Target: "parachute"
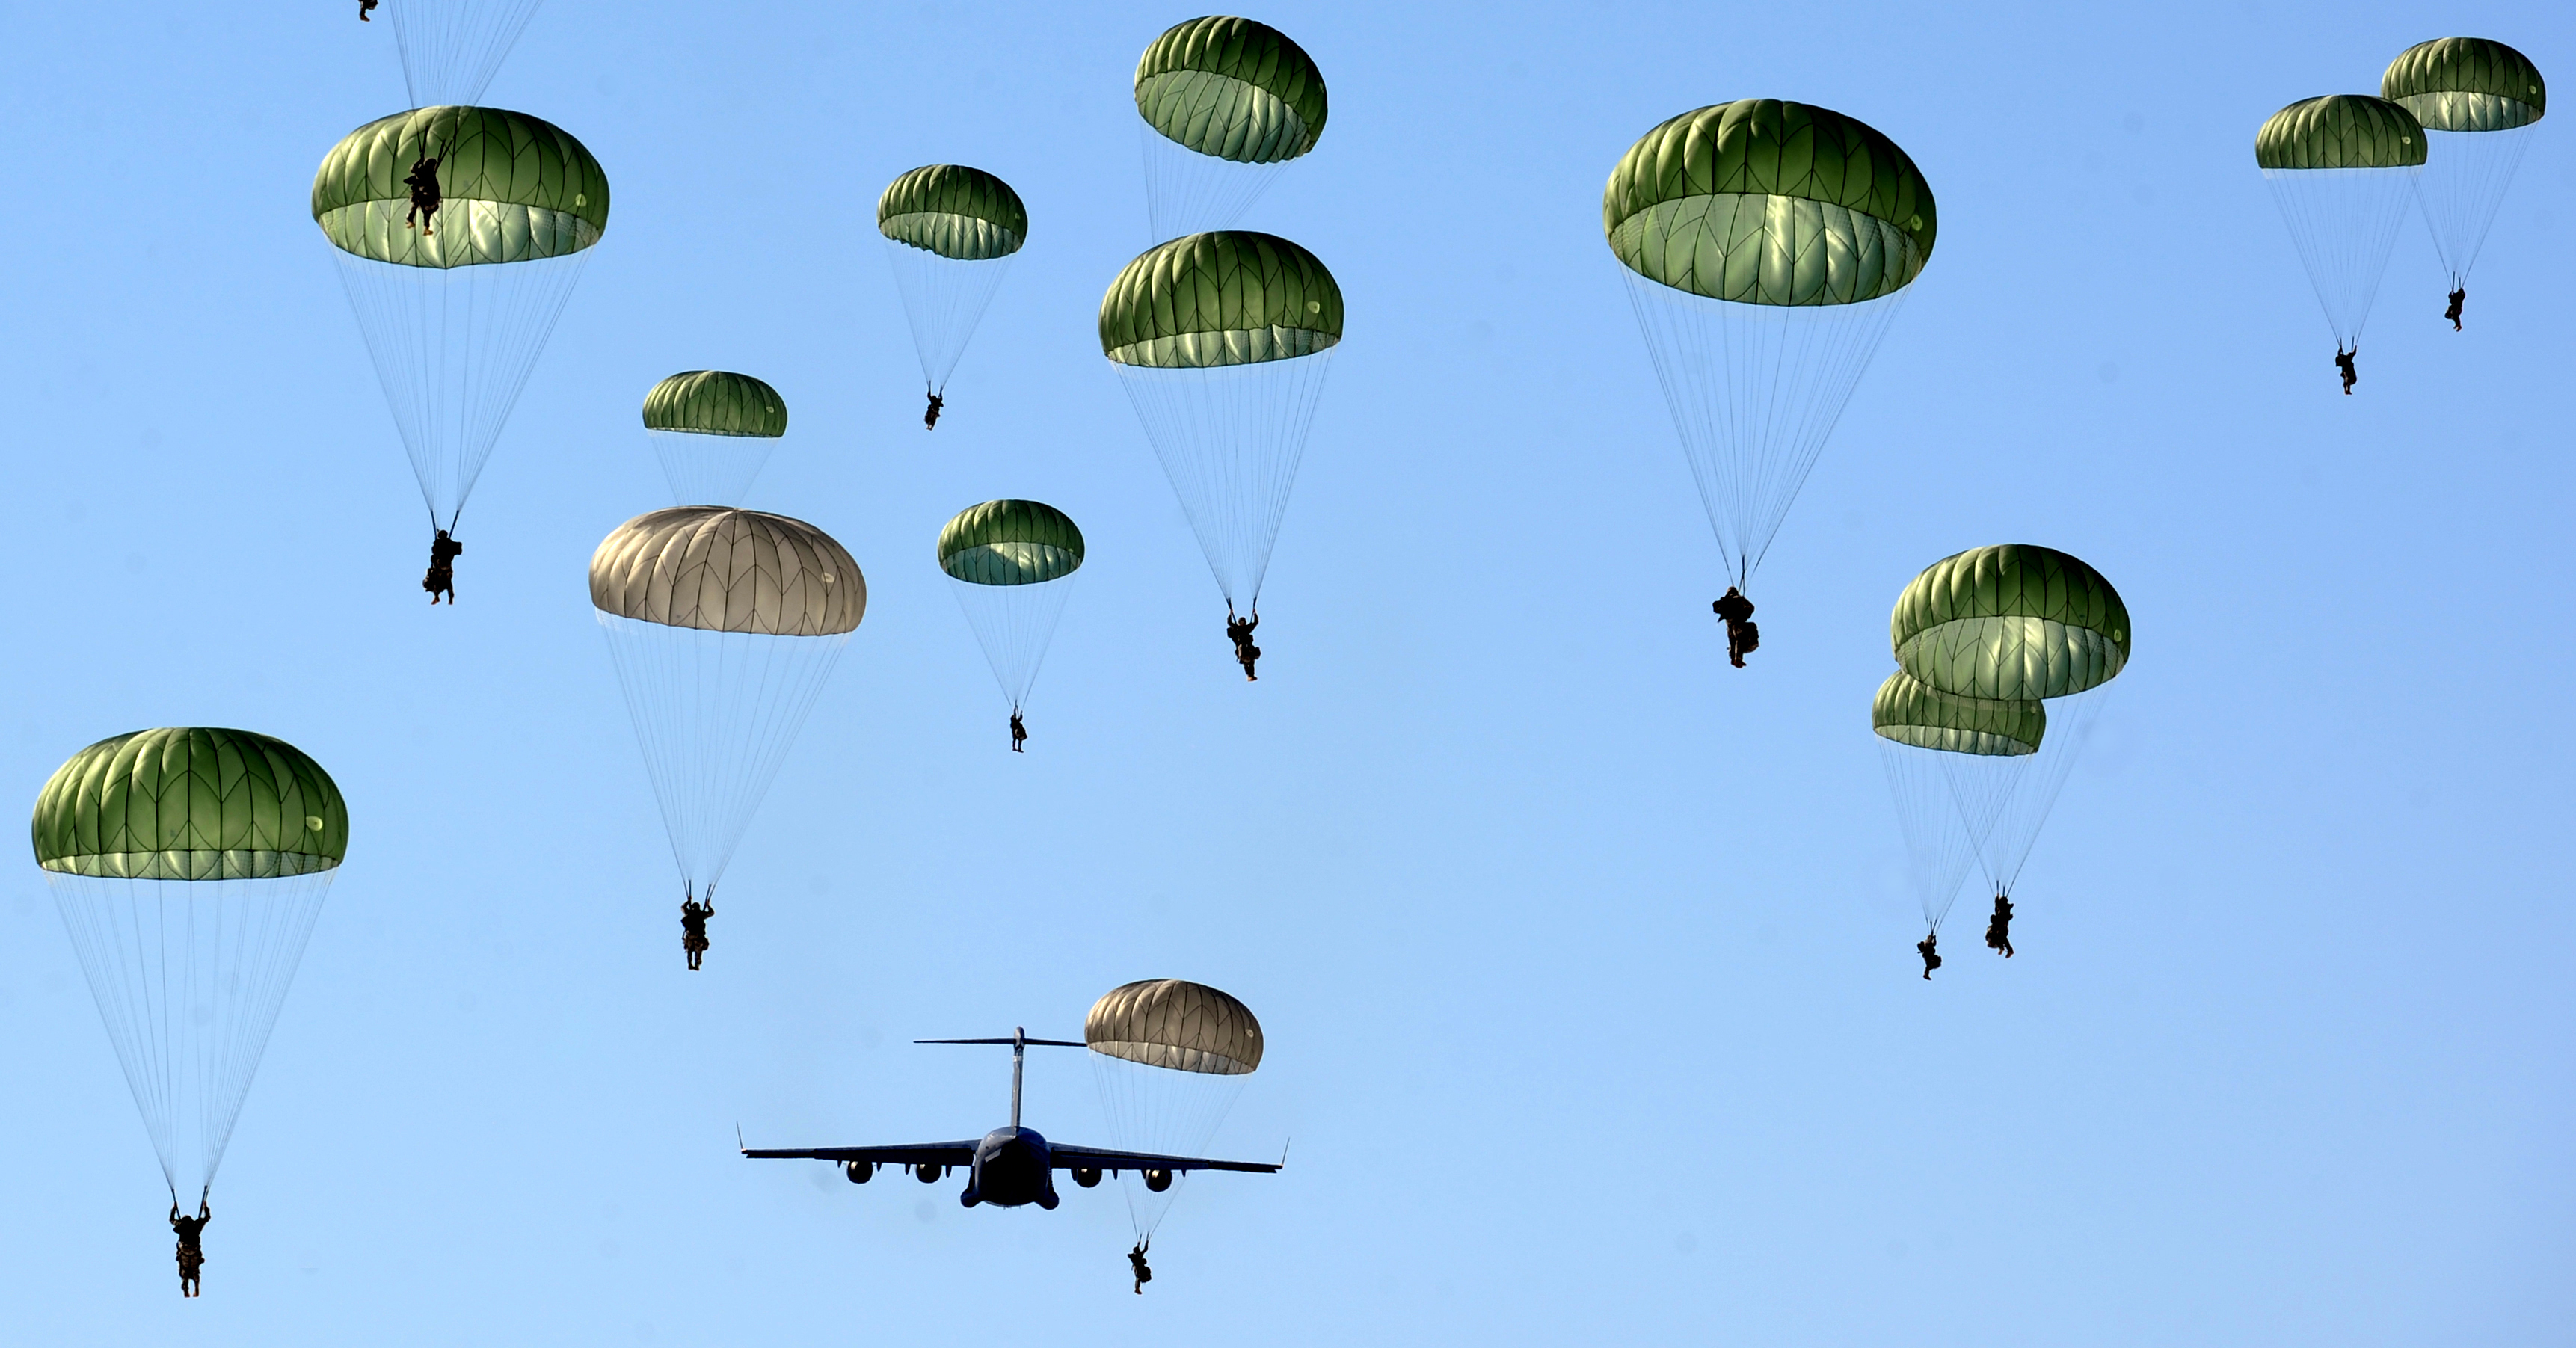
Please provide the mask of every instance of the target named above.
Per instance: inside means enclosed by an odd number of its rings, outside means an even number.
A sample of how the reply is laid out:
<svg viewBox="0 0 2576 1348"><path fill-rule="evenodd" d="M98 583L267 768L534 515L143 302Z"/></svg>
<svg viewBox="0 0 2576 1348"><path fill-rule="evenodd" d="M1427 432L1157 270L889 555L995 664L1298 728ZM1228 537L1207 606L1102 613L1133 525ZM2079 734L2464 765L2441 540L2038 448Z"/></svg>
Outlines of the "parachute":
<svg viewBox="0 0 2576 1348"><path fill-rule="evenodd" d="M609 216L609 186L596 160L572 136L532 116L490 108L435 105L377 120L347 135L323 160L312 189L312 216L334 248L343 281L435 528L452 529ZM426 228L405 219L416 214L405 179L427 157L435 157L440 204Z"/></svg>
<svg viewBox="0 0 2576 1348"><path fill-rule="evenodd" d="M686 898L710 900L752 816L865 611L867 586L857 564L840 544L812 525L777 515L709 505L658 510L630 520L603 540L590 563L590 592L635 724L645 765L666 825Z"/></svg>
<svg viewBox="0 0 2576 1348"><path fill-rule="evenodd" d="M538 8L542 0L385 0L383 7L397 40L412 106L473 103L479 100Z"/></svg>
<svg viewBox="0 0 2576 1348"><path fill-rule="evenodd" d="M878 203L878 224L914 336L928 393L939 397L1028 231L1027 211L1017 193L999 178L979 169L953 165L932 165L908 171L888 186Z"/></svg>
<svg viewBox="0 0 2576 1348"><path fill-rule="evenodd" d="M2037 700L1993 700L1942 693L1901 670L1891 673L1873 699L1872 718L1926 924L1937 932L1954 900L1960 884L2042 744L2048 715Z"/></svg>
<svg viewBox="0 0 2576 1348"><path fill-rule="evenodd" d="M1604 224L1732 584L1747 587L1885 333L1933 250L1937 229L1933 196L1916 165L1892 140L1857 120L1823 108L1780 100L1748 99L1701 108L1664 121L1633 145L1610 175L1604 197Z"/></svg>
<svg viewBox="0 0 2576 1348"><path fill-rule="evenodd" d="M1157 241L1234 226L1288 163L1313 150L1329 113L1324 81L1312 58L1281 32L1253 20L1213 15L1174 25L1144 51L1135 73L1134 96L1140 119L1150 230Z"/></svg>
<svg viewBox="0 0 2576 1348"><path fill-rule="evenodd" d="M1085 561L1085 542L1075 522L1054 507L1032 501L999 499L967 508L945 524L937 540L937 558L1016 718L1026 701L1062 612L1070 588L1065 582Z"/></svg>
<svg viewBox="0 0 2576 1348"><path fill-rule="evenodd" d="M1241 1001L1215 988L1182 980L1156 979L1127 983L1100 997L1086 1017L1084 1034L1115 1149L1170 1155L1202 1155L1263 1055L1263 1038L1257 1018ZM1139 1241L1151 1236L1177 1197L1186 1172L1157 1192L1138 1174L1123 1176L1131 1216Z"/></svg>
<svg viewBox="0 0 2576 1348"><path fill-rule="evenodd" d="M1891 614L1891 644L1902 668L1941 691L1989 699L2057 698L2084 691L2114 678L2125 665L2130 647L2129 616L2117 593L2095 569L2068 554L2038 545L2018 544L1970 549L1933 564L1906 587Z"/></svg>
<svg viewBox="0 0 2576 1348"><path fill-rule="evenodd" d="M2426 132L2428 154L2418 185L2418 198L2453 290L2465 291L2468 276L2545 109L2545 82L2527 56L2501 43L2479 38L2443 38L2413 46L2398 56L2383 75L2381 96L2413 113Z"/></svg>
<svg viewBox="0 0 2576 1348"><path fill-rule="evenodd" d="M787 428L787 409L774 388L753 376L720 371L693 371L669 376L650 389L643 405L643 423L678 504L738 506Z"/></svg>
<svg viewBox="0 0 2576 1348"><path fill-rule="evenodd" d="M1332 353L1343 335L1343 296L1331 273L1310 252L1283 238L1247 231L1220 231L1172 240L1133 259L1109 287L1098 318L1102 350L1117 371L1231 607L1254 612Z"/></svg>
<svg viewBox="0 0 2576 1348"><path fill-rule="evenodd" d="M2330 95L2296 102L2274 114L2258 131L2256 157L2337 340L2339 353L2354 352L2427 156L2427 138L2415 115L2399 104L2365 95Z"/></svg>
<svg viewBox="0 0 2576 1348"><path fill-rule="evenodd" d="M2021 543L1972 549L1934 563L1905 587L1891 613L1891 648L1901 668L1879 690L1872 716L1929 922L1936 931L1972 855L1998 898L2009 896L2131 646L2129 614L2116 589L2089 564L2055 549ZM1942 823L1944 801L1955 829Z"/></svg>
<svg viewBox="0 0 2576 1348"><path fill-rule="evenodd" d="M201 1202L208 1192L348 840L347 806L330 776L299 749L263 734L220 728L165 728L118 735L80 750L57 770L38 796L32 820L33 846L176 1202Z"/></svg>

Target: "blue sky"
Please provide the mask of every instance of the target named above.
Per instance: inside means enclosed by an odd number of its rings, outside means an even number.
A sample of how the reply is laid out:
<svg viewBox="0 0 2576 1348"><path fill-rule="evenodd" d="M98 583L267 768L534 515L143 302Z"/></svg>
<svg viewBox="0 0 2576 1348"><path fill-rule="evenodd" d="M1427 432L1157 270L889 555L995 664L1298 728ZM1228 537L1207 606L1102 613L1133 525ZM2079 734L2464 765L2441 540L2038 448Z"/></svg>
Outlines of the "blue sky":
<svg viewBox="0 0 2576 1348"><path fill-rule="evenodd" d="M158 1170L33 865L0 899L20 938L0 982L1 1297L25 1342L275 1344L1230 1341L2410 1345L2550 1343L2574 1316L2567 979L2570 635L2564 232L2576 223L2576 158L2546 122L2473 279L2467 333L2440 324L2441 275L2420 223L2401 236L2350 399L2337 395L2326 327L2250 158L2253 128L2294 98L2369 88L2398 49L2446 31L2494 36L2566 71L2567 15L2547 4L2058 7L1322 6L1268 12L1327 72L1330 128L1248 220L1311 247L1340 277L1351 315L1265 592L1261 684L1234 676L1214 585L1092 334L1100 290L1147 239L1128 80L1137 52L1184 12L1083 4L707 6L555 0L487 95L580 135L616 185L613 221L465 516L457 610L421 603L419 500L304 194L325 149L404 100L390 33L340 6L11 6L0 62L6 178L28 242L0 285L10 430L0 588L20 636L0 677L0 778L23 801L80 745L147 724L238 724L286 737L328 765L351 799L353 844L219 1178L204 1299L174 1298ZM1638 134L1679 110L1759 94L1842 109L1903 143L1939 194L1940 245L1757 580L1765 647L1735 672L1706 613L1719 564L1598 225L1601 180ZM826 527L866 568L872 608L733 868L707 971L681 971L668 853L581 575L594 545L665 494L635 412L655 379L700 366L763 375L795 417L752 502ZM2026 873L2011 965L1964 946L1928 987L1864 704L1886 670L1885 610L1917 568L1967 545L2043 541L2096 563L2133 609L2137 654ZM1128 1295L1124 1207L1105 1189L1049 1213L960 1211L951 1193L735 1158L733 1127L768 1145L948 1139L1001 1121L1008 1066L993 1051L910 1047L915 1036L1072 1032L1098 992L1149 975L1214 982L1257 1009L1272 1047L1216 1145L1290 1170L1195 1185L1158 1238L1152 1292ZM932 161L979 164L1020 189L1034 232L925 436L910 342L870 221L883 182ZM1009 494L1061 505L1092 545L1015 757L983 661L930 560L936 527L962 505ZM1090 1074L1069 1054L1031 1062L1031 1123L1073 1141L1100 1136Z"/></svg>

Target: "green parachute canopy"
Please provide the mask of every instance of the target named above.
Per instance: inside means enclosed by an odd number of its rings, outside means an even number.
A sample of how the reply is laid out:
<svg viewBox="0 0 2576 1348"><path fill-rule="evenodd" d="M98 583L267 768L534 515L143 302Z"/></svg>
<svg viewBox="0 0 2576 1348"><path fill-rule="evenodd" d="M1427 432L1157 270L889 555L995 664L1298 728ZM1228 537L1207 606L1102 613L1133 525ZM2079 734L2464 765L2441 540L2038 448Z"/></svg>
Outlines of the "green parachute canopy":
<svg viewBox="0 0 2576 1348"><path fill-rule="evenodd" d="M325 156L312 187L312 215L334 246L361 258L415 267L449 268L571 255L596 244L607 223L610 199L605 172L578 140L551 124L526 114L490 108L437 105L383 118L354 130ZM436 156L441 201L432 232L405 225L411 191L403 183L417 160Z"/></svg>
<svg viewBox="0 0 2576 1348"><path fill-rule="evenodd" d="M896 178L881 195L877 211L878 228L887 239L955 260L976 261L1010 256L1022 247L1029 231L1026 209L1019 195L1000 178L983 170L957 165L931 165L912 170Z"/></svg>
<svg viewBox="0 0 2576 1348"><path fill-rule="evenodd" d="M46 871L83 876L190 881L272 878L325 872L341 864L348 841L348 814L340 790L318 763L284 741L239 729L157 728L113 737L85 748L60 767L39 795L31 825L36 861Z"/></svg>
<svg viewBox="0 0 2576 1348"><path fill-rule="evenodd" d="M1036 501L1004 499L968 507L945 525L938 538L937 553L940 568L954 579L985 586L1016 586L1042 583L1072 574L1085 560L1084 538L1073 521L1056 508Z"/></svg>
<svg viewBox="0 0 2576 1348"><path fill-rule="evenodd" d="M1683 113L1650 130L1623 157L1609 178L1603 205L1605 234L1616 257L1637 274L1682 291L1716 299L1774 305L1854 304L1892 293L1911 282L1930 258L1938 228L1933 197L1917 166L1892 140L1856 119L1810 104L1749 98Z"/></svg>
<svg viewBox="0 0 2576 1348"><path fill-rule="evenodd" d="M1301 157L1315 146L1327 118L1326 90L1320 71L1307 53L1279 31L1252 20L1211 15L1167 29L1142 55L1135 75L1134 96L1141 117L1161 135L1195 152L1239 163L1269 164Z"/></svg>
<svg viewBox="0 0 2576 1348"><path fill-rule="evenodd" d="M2454 37L2420 43L2400 54L2383 74L2382 97L2409 110L2426 129L2457 132L2505 131L2535 123L2545 114L2545 83L2535 65L2516 49L2489 39Z"/></svg>
<svg viewBox="0 0 2576 1348"><path fill-rule="evenodd" d="M2047 718L2044 704L2036 700L2000 700L1968 697L1941 692L1900 669L1892 673L1874 696L1871 726L1880 737L1913 747L1980 756L2015 756L2036 753L2044 736Z"/></svg>
<svg viewBox="0 0 2576 1348"><path fill-rule="evenodd" d="M2306 99L2279 110L2259 128L2256 147L2258 166L2268 170L2301 170L2417 167L2426 163L2428 142L2417 116L2398 103L2365 95L2338 94Z"/></svg>
<svg viewBox="0 0 2576 1348"><path fill-rule="evenodd" d="M1900 595L1891 617L1891 639L1897 660L1907 673L1941 691L1976 698L2015 700L2066 696L2090 689L2118 675L2130 656L2130 614L2106 578L2078 558L2043 546L2019 544L1973 548L1937 562L1915 578Z"/></svg>
<svg viewBox="0 0 2576 1348"><path fill-rule="evenodd" d="M675 374L657 383L644 400L642 415L646 429L724 436L775 438L785 435L788 411L774 388L756 377L724 371L694 371Z"/></svg>
<svg viewBox="0 0 2576 1348"><path fill-rule="evenodd" d="M1092 1051L1112 1058L1179 1071L1220 1075L1244 1075L1256 1070L1265 1052L1259 1023L1245 1003L1216 988L1183 980L1154 979L1124 984L1101 997L1085 1018L1085 1043Z"/></svg>
<svg viewBox="0 0 2576 1348"><path fill-rule="evenodd" d="M1106 292L1098 321L1102 349L1110 360L1123 365L1162 368L1206 368L1292 359L1329 349L1342 339L1344 314L1342 293L1329 271L1315 256L1293 242L1264 233L1228 230L1196 234L1160 245L1130 262Z"/></svg>

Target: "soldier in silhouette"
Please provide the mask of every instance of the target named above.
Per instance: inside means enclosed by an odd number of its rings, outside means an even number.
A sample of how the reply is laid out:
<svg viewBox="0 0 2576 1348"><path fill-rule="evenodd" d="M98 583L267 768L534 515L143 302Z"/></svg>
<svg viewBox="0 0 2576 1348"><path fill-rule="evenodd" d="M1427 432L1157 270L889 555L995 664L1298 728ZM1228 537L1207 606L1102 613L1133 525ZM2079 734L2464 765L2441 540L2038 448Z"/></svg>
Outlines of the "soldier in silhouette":
<svg viewBox="0 0 2576 1348"><path fill-rule="evenodd" d="M431 593L433 605L439 604L442 593L451 606L454 602L453 579L453 561L463 550L462 543L452 539L447 529L438 529L433 541L429 566L423 582L424 589Z"/></svg>
<svg viewBox="0 0 2576 1348"><path fill-rule="evenodd" d="M175 1198L168 1219L177 1237L176 1257L184 1297L197 1297L199 1293L201 1271L205 1258L201 1243L202 1230L212 1218L202 1194L200 1210L195 1216L182 1215Z"/></svg>
<svg viewBox="0 0 2576 1348"><path fill-rule="evenodd" d="M1937 950L1937 930L1928 933L1925 939L1915 944L1924 964L1923 978L1928 982L1933 971L1941 966L1942 960Z"/></svg>
<svg viewBox="0 0 2576 1348"><path fill-rule="evenodd" d="M709 898L703 905L691 897L685 898L681 912L684 936L683 944L689 970L696 971L701 968L702 960L710 945L705 925L713 913L711 892Z"/></svg>
<svg viewBox="0 0 2576 1348"><path fill-rule="evenodd" d="M2465 287L2458 287L2448 294L2448 304L2444 316L2453 323L2455 331L2463 330L2461 321L2465 300Z"/></svg>
<svg viewBox="0 0 2576 1348"><path fill-rule="evenodd" d="M1740 589L1731 585L1726 594L1712 604L1713 611L1725 624L1728 636L1728 651L1731 664L1739 669L1745 666L1744 656L1758 647L1758 626L1750 620L1755 608L1751 601L1740 593Z"/></svg>
<svg viewBox="0 0 2576 1348"><path fill-rule="evenodd" d="M1995 906L1985 934L1985 943L2006 958L2012 958L2014 951L2009 935L2009 926L2013 916L2013 906L2008 897L1998 894L1995 899Z"/></svg>
<svg viewBox="0 0 2576 1348"><path fill-rule="evenodd" d="M1235 647L1235 657L1244 670L1248 681L1257 681L1255 666L1262 653L1251 637L1259 622L1257 611L1249 618L1238 618L1229 603L1229 617L1226 626L1226 634Z"/></svg>
<svg viewBox="0 0 2576 1348"><path fill-rule="evenodd" d="M412 166L411 173L402 180L409 189L410 208L406 214L406 226L411 227L416 220L425 237L435 233L431 226L432 218L441 205L442 198L437 176L440 160L437 156L425 155Z"/></svg>
<svg viewBox="0 0 2576 1348"><path fill-rule="evenodd" d="M1134 1292L1140 1296L1144 1283L1152 1280L1153 1275L1147 1261L1150 1236L1140 1239L1127 1255L1130 1262L1134 1278Z"/></svg>

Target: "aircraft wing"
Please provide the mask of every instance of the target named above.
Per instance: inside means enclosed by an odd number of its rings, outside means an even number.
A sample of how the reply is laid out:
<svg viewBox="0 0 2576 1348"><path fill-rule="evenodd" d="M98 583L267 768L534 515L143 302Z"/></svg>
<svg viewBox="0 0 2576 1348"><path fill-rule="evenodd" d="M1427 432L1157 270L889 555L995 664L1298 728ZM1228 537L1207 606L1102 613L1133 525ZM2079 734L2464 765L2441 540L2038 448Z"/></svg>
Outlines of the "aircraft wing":
<svg viewBox="0 0 2576 1348"><path fill-rule="evenodd" d="M977 1144L973 1141L873 1147L834 1147L803 1149L762 1149L742 1148L742 1156L754 1159L817 1159L843 1163L857 1161L897 1165L929 1164L962 1167L972 1165Z"/></svg>
<svg viewBox="0 0 2576 1348"><path fill-rule="evenodd" d="M1105 1170L1130 1170L1157 1169L1179 1172L1202 1170L1273 1173L1283 1168L1281 1164L1232 1161L1129 1152L1050 1143L1054 1169L1068 1169L1078 1166L1090 1166Z"/></svg>

